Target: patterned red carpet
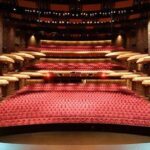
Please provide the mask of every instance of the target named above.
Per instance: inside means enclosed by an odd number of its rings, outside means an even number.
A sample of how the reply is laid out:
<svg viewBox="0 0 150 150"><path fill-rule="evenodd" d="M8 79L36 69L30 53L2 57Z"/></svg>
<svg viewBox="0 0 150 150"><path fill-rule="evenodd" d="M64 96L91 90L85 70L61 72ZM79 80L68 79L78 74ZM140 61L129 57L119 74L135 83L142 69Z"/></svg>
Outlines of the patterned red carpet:
<svg viewBox="0 0 150 150"><path fill-rule="evenodd" d="M57 63L43 62L39 62L32 66L29 66L28 69L42 69L57 70L123 70L126 69L122 66L112 63L101 62L97 63Z"/></svg>
<svg viewBox="0 0 150 150"><path fill-rule="evenodd" d="M108 124L125 125L146 127L150 127L150 102L145 100L126 88L115 84L102 85L96 84L40 84L28 86L18 92L14 95L0 102L0 127L18 126L25 125L43 124L64 123L89 123Z"/></svg>

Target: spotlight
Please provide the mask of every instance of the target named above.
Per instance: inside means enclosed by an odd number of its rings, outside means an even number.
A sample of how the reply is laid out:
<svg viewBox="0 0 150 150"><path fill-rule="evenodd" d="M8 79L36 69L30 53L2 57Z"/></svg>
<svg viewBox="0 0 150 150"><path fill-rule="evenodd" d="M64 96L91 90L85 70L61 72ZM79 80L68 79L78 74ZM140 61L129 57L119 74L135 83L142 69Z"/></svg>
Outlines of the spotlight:
<svg viewBox="0 0 150 150"><path fill-rule="evenodd" d="M99 77L102 79L106 79L107 78L107 74L103 72L101 73L100 73Z"/></svg>
<svg viewBox="0 0 150 150"><path fill-rule="evenodd" d="M45 73L43 79L44 77L44 81L48 82L49 81L55 76L51 73Z"/></svg>

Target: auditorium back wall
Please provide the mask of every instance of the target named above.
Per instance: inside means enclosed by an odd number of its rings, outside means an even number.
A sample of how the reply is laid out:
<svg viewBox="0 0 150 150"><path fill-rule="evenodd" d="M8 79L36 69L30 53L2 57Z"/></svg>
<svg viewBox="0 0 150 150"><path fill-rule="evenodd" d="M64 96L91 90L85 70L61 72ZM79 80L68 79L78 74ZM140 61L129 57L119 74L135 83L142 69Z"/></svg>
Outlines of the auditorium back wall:
<svg viewBox="0 0 150 150"><path fill-rule="evenodd" d="M150 52L150 23L146 23L148 24L143 25L138 28L135 27L135 30L127 33L126 38L126 47L127 49L131 49L137 51L141 53L148 53L148 48L149 50L149 54ZM149 41L148 39L149 37Z"/></svg>

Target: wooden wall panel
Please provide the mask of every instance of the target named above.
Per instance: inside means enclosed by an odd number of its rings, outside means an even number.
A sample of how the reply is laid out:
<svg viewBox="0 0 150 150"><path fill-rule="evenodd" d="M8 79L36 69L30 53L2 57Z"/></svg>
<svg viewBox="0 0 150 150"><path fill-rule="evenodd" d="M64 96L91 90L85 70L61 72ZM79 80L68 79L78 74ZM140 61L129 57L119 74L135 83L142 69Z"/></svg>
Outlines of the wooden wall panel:
<svg viewBox="0 0 150 150"><path fill-rule="evenodd" d="M59 4L52 4L48 7L52 10L55 11L69 11L69 5Z"/></svg>
<svg viewBox="0 0 150 150"><path fill-rule="evenodd" d="M2 53L3 43L3 22L1 14L0 16L0 53Z"/></svg>
<svg viewBox="0 0 150 150"><path fill-rule="evenodd" d="M82 6L82 11L97 11L101 10L101 4L86 4Z"/></svg>
<svg viewBox="0 0 150 150"><path fill-rule="evenodd" d="M33 8L33 9L37 8L37 6L36 2L32 1L24 0L18 0L18 3L20 7L22 7Z"/></svg>
<svg viewBox="0 0 150 150"><path fill-rule="evenodd" d="M148 26L148 51L150 55L150 21L149 19Z"/></svg>
<svg viewBox="0 0 150 150"><path fill-rule="evenodd" d="M135 32L131 32L127 34L126 41L126 48L129 49L139 52L143 53L147 53L148 51L148 42L150 42L150 37L148 41L148 29L146 25L145 26L138 28Z"/></svg>

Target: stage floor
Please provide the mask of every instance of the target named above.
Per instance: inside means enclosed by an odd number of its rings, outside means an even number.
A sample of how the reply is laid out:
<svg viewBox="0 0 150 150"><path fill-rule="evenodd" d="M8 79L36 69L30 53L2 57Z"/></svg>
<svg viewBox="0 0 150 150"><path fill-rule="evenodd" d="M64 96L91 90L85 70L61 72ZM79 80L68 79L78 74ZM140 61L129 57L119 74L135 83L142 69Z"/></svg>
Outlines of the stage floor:
<svg viewBox="0 0 150 150"><path fill-rule="evenodd" d="M150 136L145 136L130 134L125 134L109 132L78 132L80 131L72 132L73 131L67 132L54 131L50 132L43 132L35 133L17 134L4 136L0 136L0 142L6 143L19 144L29 144L48 145L101 145L120 144L131 144L146 143L150 143Z"/></svg>

